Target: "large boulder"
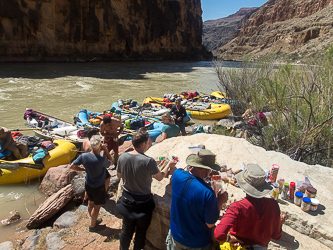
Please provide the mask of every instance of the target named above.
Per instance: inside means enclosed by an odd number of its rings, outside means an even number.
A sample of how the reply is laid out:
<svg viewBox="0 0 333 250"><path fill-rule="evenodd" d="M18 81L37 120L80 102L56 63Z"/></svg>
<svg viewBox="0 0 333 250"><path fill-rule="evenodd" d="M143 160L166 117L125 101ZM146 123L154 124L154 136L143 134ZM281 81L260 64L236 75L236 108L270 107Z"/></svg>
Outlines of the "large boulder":
<svg viewBox="0 0 333 250"><path fill-rule="evenodd" d="M240 168L242 164L252 163L256 163L266 170L271 170L273 163L281 166L277 177L283 177L286 182L297 181L304 181L305 177L309 178L312 184L317 190L317 198L320 200L321 204L316 212L303 212L299 206L294 205L291 201L278 199L281 211L287 214L286 224L283 229L286 231L296 230L303 241L310 241L310 237L319 241L329 248L333 248L333 228L330 224L333 218L333 198L331 195L331 176L333 176L333 169L317 165L308 165L304 163L294 161L284 154L266 150L251 144L247 140L219 135L211 135L203 133L191 136L170 138L150 148L146 154L152 157L165 156L169 157L174 156L179 156L178 168L186 168L186 158L191 152L187 147L203 144L210 150L217 155L217 162L224 163L230 168L236 170ZM153 179L152 188L156 205L153 215L152 222L147 233L147 244L152 246L152 248L165 249L165 239L169 228L170 218L171 194L170 176L159 182ZM245 193L239 188L230 184L226 187L229 194L229 199L228 204L244 197ZM270 246L277 245L279 241L275 242L271 242ZM301 242L300 245L305 245L309 242Z"/></svg>
<svg viewBox="0 0 333 250"><path fill-rule="evenodd" d="M43 223L49 219L53 216L71 200L73 199L74 195L72 188L70 184L65 187L61 189L56 193L51 196L46 200L41 205L31 216L28 221L27 228L30 229L36 228Z"/></svg>
<svg viewBox="0 0 333 250"><path fill-rule="evenodd" d="M50 196L51 195L57 192L62 188L66 186L71 183L71 181L77 174L77 172L69 168L71 166L68 164L66 165L61 165L57 167L54 167L49 169L44 177L40 186L41 191L45 193Z"/></svg>

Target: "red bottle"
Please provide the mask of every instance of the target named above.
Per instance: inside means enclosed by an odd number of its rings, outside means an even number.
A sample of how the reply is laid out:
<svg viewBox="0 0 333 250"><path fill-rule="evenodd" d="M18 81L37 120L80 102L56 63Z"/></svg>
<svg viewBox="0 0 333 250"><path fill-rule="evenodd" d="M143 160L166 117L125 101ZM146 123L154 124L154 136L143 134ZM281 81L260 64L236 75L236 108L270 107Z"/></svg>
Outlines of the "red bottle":
<svg viewBox="0 0 333 250"><path fill-rule="evenodd" d="M295 182L290 182L289 189L289 199L293 201L294 200L295 186Z"/></svg>

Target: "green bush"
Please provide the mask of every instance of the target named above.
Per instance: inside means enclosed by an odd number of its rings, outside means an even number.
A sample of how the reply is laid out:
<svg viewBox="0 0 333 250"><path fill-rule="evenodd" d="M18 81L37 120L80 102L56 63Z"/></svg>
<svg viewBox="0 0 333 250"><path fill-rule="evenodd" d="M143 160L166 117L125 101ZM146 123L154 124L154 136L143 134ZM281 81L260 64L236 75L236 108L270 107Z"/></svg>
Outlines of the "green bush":
<svg viewBox="0 0 333 250"><path fill-rule="evenodd" d="M283 64L274 64L272 59L256 62L244 61L242 68L223 68L219 62L215 63L216 72L219 79L219 89L225 92L229 98L239 100L240 104L236 108L232 107L233 114L238 117L247 109L251 109L255 113L271 110L270 125L258 128L260 136L260 145L269 150L275 150L285 153L295 160L313 164L319 164L332 167L332 135L333 129L332 122L333 114L332 110L333 92L333 45L327 50L325 58L313 58L313 60L301 65Z"/></svg>

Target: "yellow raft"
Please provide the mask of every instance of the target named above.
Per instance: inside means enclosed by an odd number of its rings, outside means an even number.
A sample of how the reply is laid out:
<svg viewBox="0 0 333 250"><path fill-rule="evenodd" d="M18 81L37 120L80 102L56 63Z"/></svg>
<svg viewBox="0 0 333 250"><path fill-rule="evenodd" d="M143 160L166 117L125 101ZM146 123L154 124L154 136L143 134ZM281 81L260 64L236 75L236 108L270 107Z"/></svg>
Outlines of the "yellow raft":
<svg viewBox="0 0 333 250"><path fill-rule="evenodd" d="M196 119L211 120L221 119L231 114L231 110L230 105L226 104L220 104L212 103L210 104L210 108L199 110L196 109L196 106L198 106L202 103L199 103L201 102L195 103L189 108L185 106L185 109L191 114L192 118ZM149 97L148 97L144 100L144 104L149 102L153 104L160 105L164 105L167 103L163 101L163 98Z"/></svg>
<svg viewBox="0 0 333 250"><path fill-rule="evenodd" d="M43 160L44 168L41 170L28 167L19 166L17 169L1 169L1 162L17 164L20 165L20 163L27 163L34 164L32 157L28 157L23 159L12 161L0 161L0 184L4 184L17 183L23 182L41 177L45 175L49 168L58 166L63 164L67 164L71 162L75 157L77 153L76 150L76 146L72 143L67 141L61 140L54 140L54 144L55 143L59 144L55 148L51 150L47 156Z"/></svg>

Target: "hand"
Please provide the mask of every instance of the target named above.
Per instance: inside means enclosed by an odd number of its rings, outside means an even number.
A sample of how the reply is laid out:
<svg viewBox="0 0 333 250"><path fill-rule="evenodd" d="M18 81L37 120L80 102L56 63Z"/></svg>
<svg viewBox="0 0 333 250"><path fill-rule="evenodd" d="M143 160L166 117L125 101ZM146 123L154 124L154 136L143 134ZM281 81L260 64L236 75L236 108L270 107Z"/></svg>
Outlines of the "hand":
<svg viewBox="0 0 333 250"><path fill-rule="evenodd" d="M282 224L284 224L286 219L286 214L280 214L280 219Z"/></svg>
<svg viewBox="0 0 333 250"><path fill-rule="evenodd" d="M230 234L230 238L228 242L233 246L240 246L240 245L245 243L243 242L236 237L237 236L231 235Z"/></svg>
<svg viewBox="0 0 333 250"><path fill-rule="evenodd" d="M170 168L175 167L178 162L178 159L173 159L169 162L169 166Z"/></svg>
<svg viewBox="0 0 333 250"><path fill-rule="evenodd" d="M219 190L217 194L218 203L218 207L220 211L221 210L223 209L223 205L227 202L228 198L228 194L227 191L226 191L222 193L221 194L221 190Z"/></svg>
<svg viewBox="0 0 333 250"><path fill-rule="evenodd" d="M181 121L182 117L178 117L177 120L180 121Z"/></svg>

